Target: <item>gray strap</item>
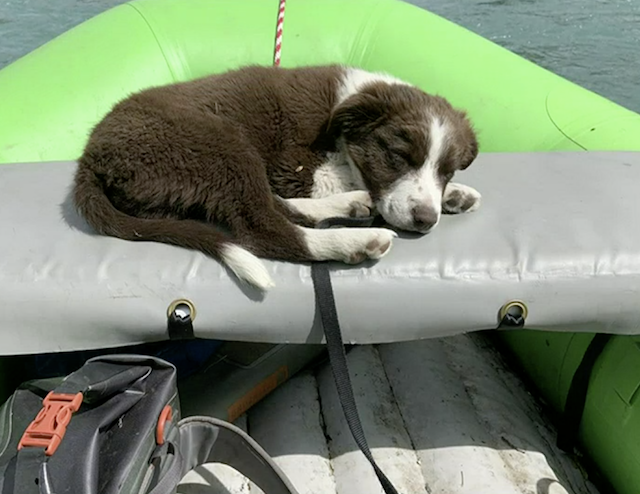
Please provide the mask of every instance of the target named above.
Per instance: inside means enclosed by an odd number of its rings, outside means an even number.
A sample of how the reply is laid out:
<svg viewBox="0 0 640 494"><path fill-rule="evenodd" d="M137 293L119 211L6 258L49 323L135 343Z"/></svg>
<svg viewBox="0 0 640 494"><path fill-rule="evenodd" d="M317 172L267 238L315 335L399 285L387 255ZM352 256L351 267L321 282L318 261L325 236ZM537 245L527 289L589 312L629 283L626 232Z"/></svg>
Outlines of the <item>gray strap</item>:
<svg viewBox="0 0 640 494"><path fill-rule="evenodd" d="M169 467L157 483L147 494L174 494L178 485L183 477L183 463L181 453L174 444L168 441L163 447L163 449L166 445L166 454L175 457L169 461Z"/></svg>
<svg viewBox="0 0 640 494"><path fill-rule="evenodd" d="M256 484L266 494L298 494L289 480L262 447L242 430L224 421L210 417L195 416L182 419L178 424L180 439L180 448L169 447L168 454L173 454L177 456L158 483L148 494L171 494L185 474L198 466L208 463L223 463L233 468Z"/></svg>

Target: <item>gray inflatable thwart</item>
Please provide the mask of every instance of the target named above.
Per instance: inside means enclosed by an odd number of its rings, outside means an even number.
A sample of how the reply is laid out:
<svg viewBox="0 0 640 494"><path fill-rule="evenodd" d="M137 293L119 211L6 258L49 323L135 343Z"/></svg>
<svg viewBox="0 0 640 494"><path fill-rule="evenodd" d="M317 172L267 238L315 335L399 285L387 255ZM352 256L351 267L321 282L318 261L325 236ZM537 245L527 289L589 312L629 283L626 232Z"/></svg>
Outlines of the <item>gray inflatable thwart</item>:
<svg viewBox="0 0 640 494"><path fill-rule="evenodd" d="M455 179L477 188L483 195L483 204L476 213L444 217L434 232L424 237L408 236L396 239L391 253L379 262L351 267L335 263L332 276L338 312L345 342L376 343L434 337L497 327L499 309L510 300L523 300L528 308L527 329L636 333L640 327L640 219L636 196L640 179L640 152L542 152L530 153L481 154L475 164ZM316 311L309 266L265 261L278 285L264 296L238 283L219 263L199 253L157 243L131 242L95 235L75 213L68 196L75 162L0 165L0 296L4 331L0 354L92 349L160 340L167 338L167 310L176 299L188 299L198 313L193 322L196 337L279 343L323 342L323 334Z"/></svg>

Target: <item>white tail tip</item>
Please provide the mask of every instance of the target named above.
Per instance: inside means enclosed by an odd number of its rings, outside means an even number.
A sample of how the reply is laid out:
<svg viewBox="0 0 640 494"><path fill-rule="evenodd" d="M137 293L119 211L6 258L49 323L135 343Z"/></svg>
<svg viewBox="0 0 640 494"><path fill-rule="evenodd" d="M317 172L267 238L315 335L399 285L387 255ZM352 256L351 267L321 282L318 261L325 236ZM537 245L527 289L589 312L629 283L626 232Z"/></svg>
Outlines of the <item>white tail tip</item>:
<svg viewBox="0 0 640 494"><path fill-rule="evenodd" d="M222 248L221 253L222 260L232 271L238 278L264 291L276 286L264 264L260 259L248 251L236 245L228 244Z"/></svg>

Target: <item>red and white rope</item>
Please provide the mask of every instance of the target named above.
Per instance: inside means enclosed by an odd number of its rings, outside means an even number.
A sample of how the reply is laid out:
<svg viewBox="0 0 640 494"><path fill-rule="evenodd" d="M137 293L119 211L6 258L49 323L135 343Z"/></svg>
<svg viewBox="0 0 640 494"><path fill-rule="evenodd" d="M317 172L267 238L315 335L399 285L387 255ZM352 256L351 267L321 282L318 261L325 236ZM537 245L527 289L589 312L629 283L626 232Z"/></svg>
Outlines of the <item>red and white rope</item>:
<svg viewBox="0 0 640 494"><path fill-rule="evenodd" d="M285 6L286 0L280 0L278 16L277 23L275 44L274 59L274 65L278 66L280 65L282 45L283 29L285 10Z"/></svg>

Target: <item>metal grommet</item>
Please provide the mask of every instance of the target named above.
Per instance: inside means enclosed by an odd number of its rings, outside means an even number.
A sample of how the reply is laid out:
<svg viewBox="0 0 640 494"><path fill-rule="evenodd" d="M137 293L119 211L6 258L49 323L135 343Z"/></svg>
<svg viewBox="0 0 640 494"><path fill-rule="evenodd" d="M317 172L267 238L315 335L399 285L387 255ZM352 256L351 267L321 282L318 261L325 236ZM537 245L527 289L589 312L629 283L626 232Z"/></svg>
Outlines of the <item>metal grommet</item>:
<svg viewBox="0 0 640 494"><path fill-rule="evenodd" d="M186 299L179 299L172 302L169 306L167 312L167 317L170 318L174 317L182 320L189 319L192 321L194 321L196 317L196 310L194 304L190 301Z"/></svg>
<svg viewBox="0 0 640 494"><path fill-rule="evenodd" d="M528 315L528 309L525 303L519 300L513 300L508 302L501 307L499 314L499 326L520 327L524 326L524 324Z"/></svg>
<svg viewBox="0 0 640 494"><path fill-rule="evenodd" d="M174 340L195 339L193 323L196 316L196 312L194 304L190 301L185 299L178 299L171 303L167 312L167 328L169 339Z"/></svg>

